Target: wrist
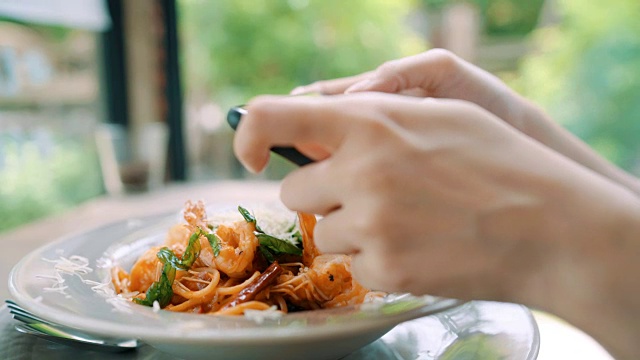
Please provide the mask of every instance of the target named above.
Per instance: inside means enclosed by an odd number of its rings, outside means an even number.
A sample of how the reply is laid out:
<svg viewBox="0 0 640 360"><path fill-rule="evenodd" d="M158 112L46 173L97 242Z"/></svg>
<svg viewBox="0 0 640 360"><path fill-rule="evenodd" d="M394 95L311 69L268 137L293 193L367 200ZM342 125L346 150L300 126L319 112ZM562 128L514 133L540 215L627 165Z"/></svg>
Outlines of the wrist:
<svg viewBox="0 0 640 360"><path fill-rule="evenodd" d="M640 263L637 258L640 251L640 200L625 189L607 206L602 206L598 218L585 219L595 222L596 226L591 228L591 236L582 233L581 238L572 238L572 244L567 244L547 273L550 285L545 299L540 299L539 303L543 309L555 313L590 334L618 359L629 359L640 351L640 345L637 341L637 335L640 331L640 289L638 277L640 273Z"/></svg>

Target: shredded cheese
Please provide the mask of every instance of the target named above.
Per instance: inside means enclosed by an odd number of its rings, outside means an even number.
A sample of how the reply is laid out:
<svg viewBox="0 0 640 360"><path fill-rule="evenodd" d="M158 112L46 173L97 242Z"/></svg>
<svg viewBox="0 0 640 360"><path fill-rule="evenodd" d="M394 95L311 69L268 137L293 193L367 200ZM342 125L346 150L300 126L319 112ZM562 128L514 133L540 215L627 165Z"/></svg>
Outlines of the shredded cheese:
<svg viewBox="0 0 640 360"><path fill-rule="evenodd" d="M299 229L296 214L282 207L276 207L273 205L261 205L248 208L247 209L255 218L259 227L266 233L279 239L285 240L295 245L299 243L294 235ZM215 214L208 217L208 223L214 226L223 224L227 225L235 222L244 220L241 214L237 210L233 209L228 211L207 211L208 214Z"/></svg>
<svg viewBox="0 0 640 360"><path fill-rule="evenodd" d="M244 316L248 319L252 320L258 324L262 324L266 320L277 320L281 318L284 314L282 311L278 310L276 306L272 306L265 310L248 309L244 310Z"/></svg>
<svg viewBox="0 0 640 360"><path fill-rule="evenodd" d="M105 301L113 307L113 311L119 311L129 313L133 312L130 306L130 302L125 298L116 294L111 284L111 280L110 276L105 282L100 282L84 278L94 270L89 266L89 260L85 257L75 255L68 257L62 256L63 251L57 249L56 254L61 256L57 259L50 259L42 258L43 261L54 264L53 269L53 275L39 275L36 277L50 281L50 285L42 288L43 292L48 293L57 293L71 299L71 296L66 292L69 288L66 284L64 275L76 276L94 292L105 298ZM98 262L106 260L102 257Z"/></svg>

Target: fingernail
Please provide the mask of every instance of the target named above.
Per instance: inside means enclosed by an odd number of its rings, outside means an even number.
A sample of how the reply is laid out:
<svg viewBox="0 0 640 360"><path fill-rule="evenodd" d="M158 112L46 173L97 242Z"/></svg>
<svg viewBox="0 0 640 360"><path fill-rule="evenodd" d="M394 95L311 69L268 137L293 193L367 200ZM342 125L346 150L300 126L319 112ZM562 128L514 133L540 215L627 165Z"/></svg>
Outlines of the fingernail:
<svg viewBox="0 0 640 360"><path fill-rule="evenodd" d="M300 95L305 93L306 91L306 87L302 86L301 86L294 88L290 93L290 95Z"/></svg>
<svg viewBox="0 0 640 360"><path fill-rule="evenodd" d="M246 163L242 163L242 164L246 170L253 174L257 174L260 173L261 170L255 166L251 164Z"/></svg>
<svg viewBox="0 0 640 360"><path fill-rule="evenodd" d="M262 172L262 171L267 165L269 161L271 156L269 152L265 153L267 154L262 155L261 154L259 159L253 159L253 161L247 162L243 162L243 166L249 171L254 174L257 174Z"/></svg>

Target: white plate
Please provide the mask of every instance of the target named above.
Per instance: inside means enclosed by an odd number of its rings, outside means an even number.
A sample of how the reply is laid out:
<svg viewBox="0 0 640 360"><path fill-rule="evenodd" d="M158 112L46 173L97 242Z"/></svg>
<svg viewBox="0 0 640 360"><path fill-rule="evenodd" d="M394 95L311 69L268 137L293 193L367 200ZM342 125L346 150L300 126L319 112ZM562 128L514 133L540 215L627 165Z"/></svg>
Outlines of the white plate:
<svg viewBox="0 0 640 360"><path fill-rule="evenodd" d="M381 304L289 314L276 319L255 320L242 317L200 315L157 311L116 298L108 281L108 261L116 261L123 265L130 264L152 244L161 244L169 227L176 223L176 215L131 220L114 224L88 232L61 239L34 251L20 261L11 272L9 286L14 299L28 310L44 318L91 333L118 338L136 338L160 350L185 358L211 358L213 353L217 359L286 359L290 358L319 359L335 359L350 353L379 338L401 322L450 309L460 304L457 300L428 297L396 296ZM65 259L72 259L76 255L88 260L87 266L73 273L65 273L55 266ZM57 292L46 291L50 287L58 288Z"/></svg>

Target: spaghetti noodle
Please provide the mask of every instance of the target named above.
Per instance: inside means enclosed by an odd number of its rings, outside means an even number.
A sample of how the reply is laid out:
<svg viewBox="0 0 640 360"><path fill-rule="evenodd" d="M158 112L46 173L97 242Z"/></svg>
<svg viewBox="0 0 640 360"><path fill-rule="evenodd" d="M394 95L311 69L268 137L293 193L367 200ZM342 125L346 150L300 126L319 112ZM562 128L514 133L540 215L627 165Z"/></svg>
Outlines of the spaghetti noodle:
<svg viewBox="0 0 640 360"><path fill-rule="evenodd" d="M163 244L149 249L139 257L129 272L120 267L111 268L113 286L118 294L128 294L134 302L171 311L227 315L241 315L247 310L259 310L276 309L282 312L328 308L362 303L370 292L353 279L350 272L351 258L347 255L321 254L315 246L313 239L313 229L317 220L314 215L299 213L296 219L286 231L275 231L266 217L276 216L275 211L259 221L246 209L238 207L241 220L208 219L203 202L187 202L184 211L185 223L177 224L170 229Z"/></svg>

